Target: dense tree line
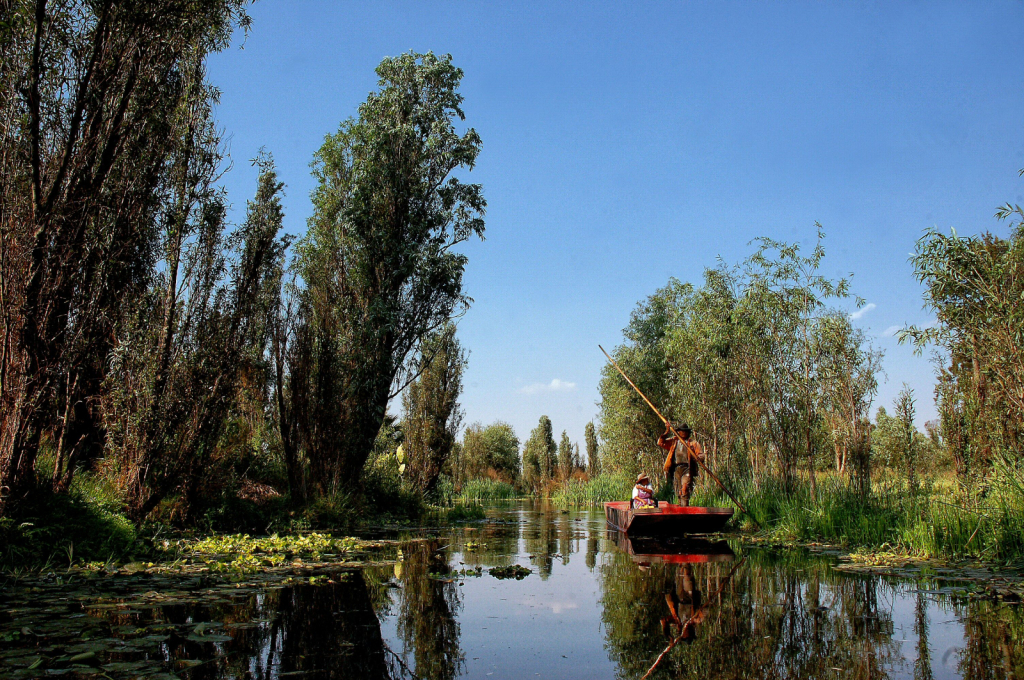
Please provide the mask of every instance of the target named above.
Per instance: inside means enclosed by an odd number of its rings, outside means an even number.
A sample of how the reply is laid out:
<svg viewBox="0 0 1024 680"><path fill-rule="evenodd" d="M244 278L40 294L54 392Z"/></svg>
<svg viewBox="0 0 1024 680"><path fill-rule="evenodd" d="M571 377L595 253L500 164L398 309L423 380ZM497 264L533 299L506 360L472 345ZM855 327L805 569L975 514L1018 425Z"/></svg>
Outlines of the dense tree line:
<svg viewBox="0 0 1024 680"><path fill-rule="evenodd" d="M689 421L708 452L710 464L723 475L756 482L771 476L792 490L799 471L809 481L813 498L816 477L807 471L830 469L847 476L865 493L870 489L872 468L887 468L900 475L911 492L919 487L921 474L953 469L962 488L984 491L990 485L1022 484L1024 453L1024 352L1021 341L1024 324L1024 210L1009 204L998 209L997 218L1012 221L1009 239L987 233L968 237L929 231L919 241L912 262L937 322L926 327L908 327L899 336L921 349L934 348L939 377L935 395L940 421L927 423L923 433L916 428L917 398L906 384L889 411L880 406L873 423L868 417L880 374L881 354L834 304L850 296L847 280L830 280L820 274L824 253L820 226L816 245L806 257L798 246L760 238L756 252L738 266L706 269L702 286L673 281L637 306L614 357L674 422ZM661 453L653 444L661 422L609 365L600 383L602 451L600 466L630 473L658 470Z"/></svg>
<svg viewBox="0 0 1024 680"><path fill-rule="evenodd" d="M378 89L326 140L314 158L314 212L305 235L294 244L284 233L283 188L268 152L258 155L259 181L241 224L228 223L228 198L219 183L227 162L213 112L219 94L206 78L206 57L229 44L234 28L250 29L244 0L58 3L22 0L3 4L0 39L0 334L0 508L4 513L42 488L65 494L83 469L115 490L132 518L140 522L164 504L184 520L225 494L289 492L294 501L354 491L385 429L394 443L405 438L410 486L427 493L449 463L461 417L457 402L465 359L450 321L469 306L461 282L467 260L454 247L484 231L482 189L453 175L474 165L482 143L474 129L462 127L461 72L447 56L408 53L380 63ZM405 420L399 427L386 414L388 402L404 392Z"/></svg>
<svg viewBox="0 0 1024 680"><path fill-rule="evenodd" d="M615 349L616 360L655 403L664 405L665 416L677 424L687 421L705 447L711 467L734 476L776 475L786 487L793 487L798 470L830 466L868 484L869 411L876 389L881 356L832 304L850 296L847 280L832 281L820 273L825 254L821 228L811 253L804 256L799 246L760 238L756 252L738 267L721 266L705 271L703 286L696 287L673 280L637 307L625 332L627 343ZM600 383L601 405L602 466L634 475L642 470L652 473L661 469L662 451L655 446L656 434L663 429L659 420L609 364Z"/></svg>
<svg viewBox="0 0 1024 680"><path fill-rule="evenodd" d="M526 441L521 443L511 425L500 420L487 426L475 422L466 428L458 454L452 461L450 475L457 486L463 486L471 480L487 479L506 483L527 494L541 494L550 490L551 486L576 477L583 479L596 477L600 473L597 434L592 422L585 427L587 458L583 458L579 444L573 441L567 431L563 431L559 440L555 441L553 424L547 415L539 417L538 424L531 432Z"/></svg>

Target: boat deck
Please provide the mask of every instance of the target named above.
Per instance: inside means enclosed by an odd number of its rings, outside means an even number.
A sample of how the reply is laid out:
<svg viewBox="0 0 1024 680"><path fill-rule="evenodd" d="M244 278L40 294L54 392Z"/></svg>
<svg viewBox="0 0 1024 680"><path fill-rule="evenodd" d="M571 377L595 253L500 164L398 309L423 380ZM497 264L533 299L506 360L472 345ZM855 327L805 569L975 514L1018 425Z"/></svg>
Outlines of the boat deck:
<svg viewBox="0 0 1024 680"><path fill-rule="evenodd" d="M695 506L683 506L662 502L655 508L645 508L631 509L629 501L605 502L606 521L612 526L621 531L637 535L669 535L680 536L694 534L714 533L721 530L733 515L733 509Z"/></svg>

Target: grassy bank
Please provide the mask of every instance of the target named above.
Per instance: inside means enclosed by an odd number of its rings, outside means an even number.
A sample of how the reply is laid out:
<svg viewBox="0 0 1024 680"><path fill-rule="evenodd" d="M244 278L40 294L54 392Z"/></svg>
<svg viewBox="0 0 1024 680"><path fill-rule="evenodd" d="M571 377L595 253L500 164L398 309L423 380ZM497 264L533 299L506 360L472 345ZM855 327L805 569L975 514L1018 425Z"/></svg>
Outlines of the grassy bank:
<svg viewBox="0 0 1024 680"><path fill-rule="evenodd" d="M864 497L843 478L829 474L818 478L816 498L812 499L810 482L802 480L788 494L777 481L769 478L756 485L751 482L730 482L730 487L749 512L737 515L730 527L776 543L822 543L891 551L922 557L967 558L1006 563L1024 562L1024 473L1000 468L982 492L969 497L948 479L926 480L912 493L903 481L891 478L874 484L870 495ZM629 498L632 480L611 474L604 474L590 481L569 480L551 494L552 501L561 506L585 506ZM733 507L730 499L706 478L698 486L692 499L694 505ZM668 499L666 487L661 489L658 497Z"/></svg>
<svg viewBox="0 0 1024 680"><path fill-rule="evenodd" d="M457 497L461 502L470 503L488 501L514 500L523 496L513 485L503 481L486 478L469 480L464 483L462 488Z"/></svg>
<svg viewBox="0 0 1024 680"><path fill-rule="evenodd" d="M633 481L622 474L606 473L589 480L572 479L568 480L555 489L551 496L552 502L562 507L573 506L595 505L610 501L621 500L630 498Z"/></svg>
<svg viewBox="0 0 1024 680"><path fill-rule="evenodd" d="M159 507L145 525L137 526L126 516L123 502L114 491L88 473L76 476L73 488L68 493L54 494L44 486L9 509L8 516L0 518L0 572L50 570L88 563L121 564L136 561L158 561L167 557L159 550L164 541L207 535L236 534L271 535L304 534L309 532L346 533L368 526L423 524L445 524L483 519L485 513L477 501L450 497L427 499L403 488L389 489L368 488L361 494L341 493L297 503L283 495L259 503L227 494L217 503L194 509L187 521L183 520L178 506L172 502Z"/></svg>
<svg viewBox="0 0 1024 680"><path fill-rule="evenodd" d="M121 504L114 495L85 475L76 478L71 490L64 494L36 493L19 504L14 514L0 519L0 568L7 570L22 567L53 568L83 561L100 561L117 560L134 552L139 544L138 531L122 512Z"/></svg>
<svg viewBox="0 0 1024 680"><path fill-rule="evenodd" d="M749 517L756 519L758 534L769 539L787 542L822 542L846 546L893 550L924 557L962 558L968 557L997 562L1024 562L1024 495L995 492L983 498L971 498L949 487L926 485L912 492L901 482L891 481L875 485L870 495L863 497L842 479L826 478L818 482L817 498L812 500L809 483L802 483L788 495L774 481L737 490L750 516L737 519L741 529L756 530ZM706 493L695 500L703 505L732 505L723 493Z"/></svg>

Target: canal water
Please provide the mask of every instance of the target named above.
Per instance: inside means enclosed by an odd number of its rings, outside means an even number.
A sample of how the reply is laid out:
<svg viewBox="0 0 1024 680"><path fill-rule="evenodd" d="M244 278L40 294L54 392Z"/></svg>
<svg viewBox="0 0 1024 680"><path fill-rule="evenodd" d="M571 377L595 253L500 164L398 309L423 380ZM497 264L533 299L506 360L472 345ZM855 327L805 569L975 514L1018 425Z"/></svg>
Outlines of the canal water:
<svg viewBox="0 0 1024 680"><path fill-rule="evenodd" d="M563 511L535 503L490 508L488 521L450 529L396 534L370 567L321 573L313 578L270 576L240 584L217 578L137 574L65 580L57 577L6 584L0 594L0 677L212 678L484 678L840 678L1024 678L1022 607L982 597L955 571L885 577L837 571L834 556L751 548L734 541L631 541L607 530L600 510Z"/></svg>

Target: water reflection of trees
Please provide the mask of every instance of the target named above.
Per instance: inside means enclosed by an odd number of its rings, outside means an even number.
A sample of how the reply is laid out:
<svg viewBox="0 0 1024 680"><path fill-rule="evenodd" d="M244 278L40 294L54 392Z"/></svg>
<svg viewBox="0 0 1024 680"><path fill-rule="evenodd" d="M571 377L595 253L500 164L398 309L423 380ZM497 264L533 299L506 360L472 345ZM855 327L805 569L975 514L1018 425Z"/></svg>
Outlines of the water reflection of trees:
<svg viewBox="0 0 1024 680"><path fill-rule="evenodd" d="M265 653L251 658L249 666L254 678L270 678L287 673L313 673L322 678L390 677L381 631L362 572L353 572L344 582L331 586L307 585L283 589L270 594L277 602L268 602L275 614L262 648Z"/></svg>
<svg viewBox="0 0 1024 680"><path fill-rule="evenodd" d="M553 566L553 557L558 551L558 526L556 522L556 515L561 515L558 511L548 507L543 507L538 510L537 516L523 528L524 545L532 564L536 566L541 579L545 580L551 575Z"/></svg>
<svg viewBox="0 0 1024 680"><path fill-rule="evenodd" d="M451 571L446 545L438 540L418 540L403 545L404 561L401 578L402 591L398 611L398 633L403 643L403 657L407 660L410 654L415 661L415 675L424 680L449 680L458 676L463 668L464 658L460 648L460 629L456 614L461 605L456 580L446 577Z"/></svg>
<svg viewBox="0 0 1024 680"><path fill-rule="evenodd" d="M886 678L883 668L892 668L902 659L899 645L892 640L893 624L888 610L878 604L879 581L834 575L823 563L801 564L802 571L795 571L794 566L755 560L744 563L714 602L708 602L691 644L676 646L651 677L695 678L752 677L817 678L832 675L834 667L850 671L846 677ZM729 570L730 564L654 565L643 571L624 553L615 553L601 567L605 627L609 649L622 677L642 677L667 643L662 621L668 611L665 594L678 588L679 569L691 569L696 587L706 595L715 593Z"/></svg>
<svg viewBox="0 0 1024 680"><path fill-rule="evenodd" d="M454 537L452 547L461 551L464 564L471 567L479 566L483 567L506 566L516 563L519 557L519 525L493 524L475 528L459 536ZM472 542L472 550L468 547Z"/></svg>
<svg viewBox="0 0 1024 680"><path fill-rule="evenodd" d="M596 572L601 589L606 647L622 678L641 678L671 641L679 638L697 600L705 605L691 644L683 638L667 653L652 678L882 678L894 676L930 680L943 670L982 680L1024 679L1024 606L946 593L942 579L916 583L904 579L849 575L832 570L827 560L786 552L782 557L752 550L716 598L716 590L737 562L683 566L654 564L644 571L626 554L604 539L604 526L591 524L588 536L581 533L572 516L548 510L523 523L456 530L442 540L403 541L401 564L333 574L310 583L242 587L196 579L191 581L134 576L132 581L95 580L75 597L103 600L74 622L111 649L103 663L147 660L194 680L241 677L269 680L287 673L318 678L415 678L449 680L465 671L458 616L462 606L458 584L450 577L453 553L485 565L519 560L520 531L535 564L552 564L578 552ZM20 602L0 625L0 633L44 624L20 616L43 618L42 607L66 607L52 592L34 605ZM949 632L936 633L947 621L962 628L963 636L937 647L935 640L949 640ZM140 604L133 593L162 592L159 603ZM396 623L397 641L382 636L381 620ZM537 586L536 576L510 586L519 592ZM481 547L467 553L468 540ZM118 637L129 645L106 644Z"/></svg>
<svg viewBox="0 0 1024 680"><path fill-rule="evenodd" d="M1024 654L1019 643L1024 637L1024 614L1021 610L1022 605L1012 606L992 601L974 601L967 604L960 616L964 626L964 647L958 652L958 669L962 677L983 680L1010 680L1016 678L1024 678Z"/></svg>
<svg viewBox="0 0 1024 680"><path fill-rule="evenodd" d="M545 580L551 575L555 558L563 565L568 565L571 555L579 551L583 532L579 529L577 520L568 512L544 505L538 508L536 514L523 528L524 544L532 564L537 567L541 579Z"/></svg>
<svg viewBox="0 0 1024 680"><path fill-rule="evenodd" d="M267 680L289 673L311 677L339 680L352 677L391 678L402 674L399 666L387 657L380 626L370 595L371 590L361 570L334 575L333 583L294 585L257 592L233 604L182 604L165 606L146 612L154 617L147 623L158 628L161 622L175 626L162 646L162 655L177 670L187 670L190 680L242 677ZM230 643L204 642L203 626L215 626L223 623L230 635Z"/></svg>

